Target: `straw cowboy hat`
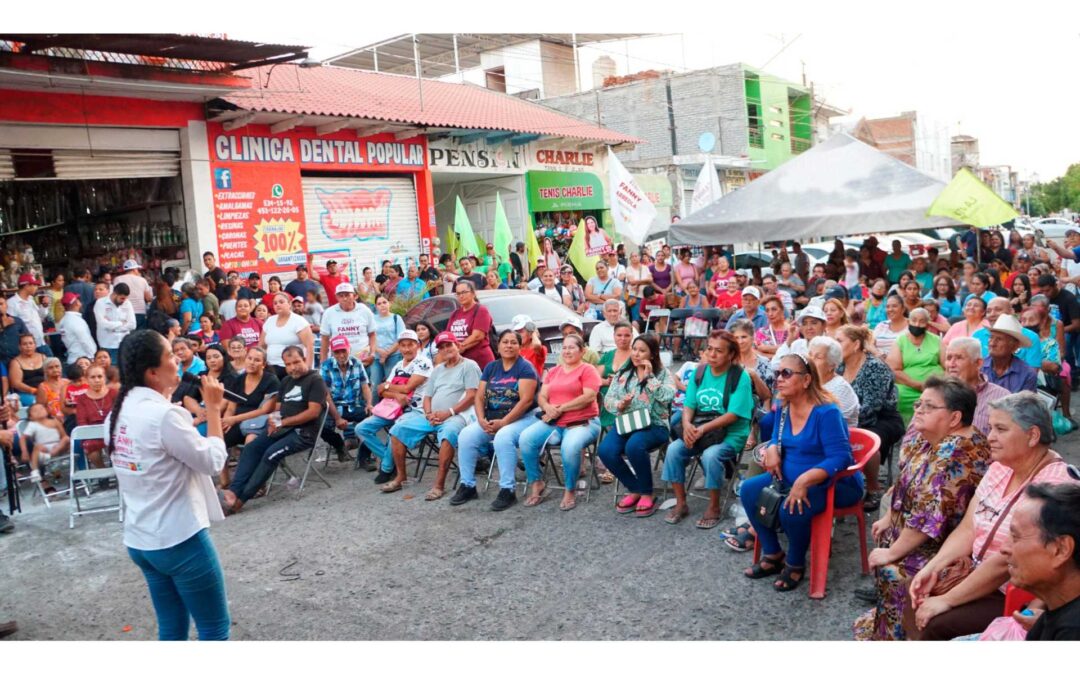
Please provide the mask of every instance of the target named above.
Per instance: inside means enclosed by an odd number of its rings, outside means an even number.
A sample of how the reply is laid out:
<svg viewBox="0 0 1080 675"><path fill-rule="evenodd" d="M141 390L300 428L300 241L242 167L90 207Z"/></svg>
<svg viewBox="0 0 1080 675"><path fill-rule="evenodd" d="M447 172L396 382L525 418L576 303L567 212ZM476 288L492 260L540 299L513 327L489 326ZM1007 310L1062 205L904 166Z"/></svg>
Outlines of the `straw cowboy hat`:
<svg viewBox="0 0 1080 675"><path fill-rule="evenodd" d="M1029 338L1025 335L1021 326L1015 316L1007 314L1002 314L990 329L991 333L1000 333L1014 339L1024 348L1030 347L1032 343Z"/></svg>

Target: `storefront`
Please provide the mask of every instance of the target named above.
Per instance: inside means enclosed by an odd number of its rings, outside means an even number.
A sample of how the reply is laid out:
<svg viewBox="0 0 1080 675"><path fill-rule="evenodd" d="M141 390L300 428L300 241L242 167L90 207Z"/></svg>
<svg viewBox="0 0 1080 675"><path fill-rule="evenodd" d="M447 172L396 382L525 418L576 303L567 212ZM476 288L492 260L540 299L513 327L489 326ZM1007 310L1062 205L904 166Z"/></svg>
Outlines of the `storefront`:
<svg viewBox="0 0 1080 675"><path fill-rule="evenodd" d="M229 133L219 124L208 124L214 217L220 263L225 268L282 277L283 282L292 277L296 265L309 259L317 270L325 269L326 260L336 259L354 280L360 278L364 267L378 268L383 259L404 266L432 248L434 206L426 160L426 139L421 136L398 141L392 133L360 138L351 130L319 135L313 128L299 128L274 135L267 126L250 125Z"/></svg>

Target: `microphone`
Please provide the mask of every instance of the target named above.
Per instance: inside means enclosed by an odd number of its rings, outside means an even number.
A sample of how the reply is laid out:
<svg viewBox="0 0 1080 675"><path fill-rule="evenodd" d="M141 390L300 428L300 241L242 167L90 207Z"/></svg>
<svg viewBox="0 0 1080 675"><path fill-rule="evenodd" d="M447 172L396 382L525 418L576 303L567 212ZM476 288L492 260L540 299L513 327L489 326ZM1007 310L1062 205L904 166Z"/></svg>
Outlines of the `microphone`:
<svg viewBox="0 0 1080 675"><path fill-rule="evenodd" d="M185 384L201 386L202 375L195 375L189 372L185 372L181 377L181 382ZM225 398L241 404L247 402L247 398L243 395L229 390L226 388L224 391Z"/></svg>

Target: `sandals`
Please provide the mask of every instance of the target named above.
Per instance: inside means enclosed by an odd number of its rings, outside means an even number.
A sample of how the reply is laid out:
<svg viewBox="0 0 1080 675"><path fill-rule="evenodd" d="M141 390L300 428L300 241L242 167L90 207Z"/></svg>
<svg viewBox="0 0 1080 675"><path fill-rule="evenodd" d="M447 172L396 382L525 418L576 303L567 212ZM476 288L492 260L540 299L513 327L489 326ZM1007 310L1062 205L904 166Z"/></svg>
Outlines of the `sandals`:
<svg viewBox="0 0 1080 675"><path fill-rule="evenodd" d="M425 501L435 501L441 499L445 494L445 489L434 487L426 493L425 497Z"/></svg>
<svg viewBox="0 0 1080 675"><path fill-rule="evenodd" d="M569 511L574 509L577 504L576 496L573 491L567 491L564 495L559 507L561 511Z"/></svg>
<svg viewBox="0 0 1080 675"><path fill-rule="evenodd" d="M689 516L689 508L687 507L680 509L676 507L665 517L664 522L673 525L677 524Z"/></svg>
<svg viewBox="0 0 1080 675"><path fill-rule="evenodd" d="M404 485L406 484L406 481L402 481L395 479L385 484L380 488L382 492L387 494L396 492L402 490Z"/></svg>
<svg viewBox="0 0 1080 675"><path fill-rule="evenodd" d="M782 564L785 558L785 554L782 554L776 558L763 557L750 568L744 570L744 574L747 578L754 579L759 579L779 574L788 568Z"/></svg>
<svg viewBox="0 0 1080 675"><path fill-rule="evenodd" d="M651 516L657 511L658 505L652 495L645 495L640 498L637 503L637 507L635 511L635 517L642 518Z"/></svg>
<svg viewBox="0 0 1080 675"><path fill-rule="evenodd" d="M756 538L755 534L751 530L749 524L733 527L721 533L724 544L734 551L739 552L747 552L753 550Z"/></svg>
<svg viewBox="0 0 1080 675"><path fill-rule="evenodd" d="M615 480L615 476L609 471L605 470L598 474L599 481L603 484L612 484Z"/></svg>
<svg viewBox="0 0 1080 675"><path fill-rule="evenodd" d="M545 482L544 486L538 494L528 496L522 504L527 507L534 507L539 505L545 501L549 493Z"/></svg>
<svg viewBox="0 0 1080 675"><path fill-rule="evenodd" d="M707 517L703 515L695 524L698 529L712 529L718 526L721 521L721 517L717 516L713 517Z"/></svg>
<svg viewBox="0 0 1080 675"><path fill-rule="evenodd" d="M774 588L779 592L787 592L796 589L801 583L805 577L805 567L796 567L784 565L779 577L774 584ZM794 575L798 575L797 580Z"/></svg>
<svg viewBox="0 0 1080 675"><path fill-rule="evenodd" d="M629 494L617 503L616 510L618 514L627 514L635 511L637 505L642 498L641 495Z"/></svg>

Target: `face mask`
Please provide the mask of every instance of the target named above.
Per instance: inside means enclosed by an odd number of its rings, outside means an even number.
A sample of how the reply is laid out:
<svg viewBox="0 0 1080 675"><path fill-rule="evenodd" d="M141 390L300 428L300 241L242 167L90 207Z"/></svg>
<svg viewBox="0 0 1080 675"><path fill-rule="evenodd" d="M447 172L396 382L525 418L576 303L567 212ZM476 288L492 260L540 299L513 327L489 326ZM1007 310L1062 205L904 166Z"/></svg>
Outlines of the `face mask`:
<svg viewBox="0 0 1080 675"><path fill-rule="evenodd" d="M875 299L880 300L881 300L885 297L884 294L872 293L872 295Z"/></svg>
<svg viewBox="0 0 1080 675"><path fill-rule="evenodd" d="M926 333L927 329L926 327L911 326L909 325L908 329L910 333L913 337L922 337Z"/></svg>

